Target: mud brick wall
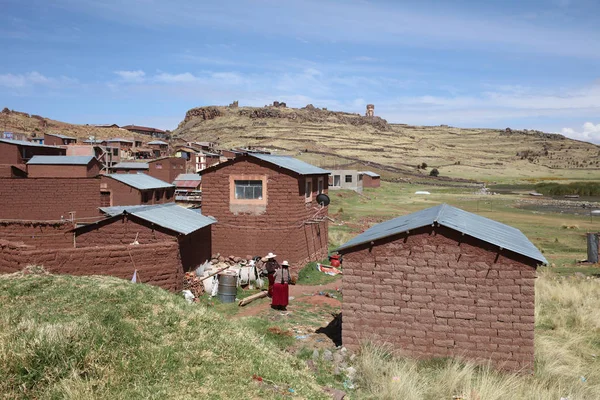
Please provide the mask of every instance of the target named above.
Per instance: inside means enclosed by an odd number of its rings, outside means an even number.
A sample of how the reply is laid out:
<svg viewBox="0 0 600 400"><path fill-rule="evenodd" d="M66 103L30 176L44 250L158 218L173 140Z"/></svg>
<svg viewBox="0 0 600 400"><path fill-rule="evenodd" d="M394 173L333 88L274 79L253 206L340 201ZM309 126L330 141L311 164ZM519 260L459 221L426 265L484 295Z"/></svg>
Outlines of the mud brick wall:
<svg viewBox="0 0 600 400"><path fill-rule="evenodd" d="M380 187L380 179L379 177L375 178L365 174L363 174L363 188L376 188Z"/></svg>
<svg viewBox="0 0 600 400"><path fill-rule="evenodd" d="M27 166L28 176L31 178L62 178L66 177L79 178L94 177L99 174L99 165L97 162L93 162L88 165L42 165L35 164Z"/></svg>
<svg viewBox="0 0 600 400"><path fill-rule="evenodd" d="M99 217L100 195L100 182L98 178L32 178L22 179L0 178L0 201L2 205L0 209L0 219L34 220L35 221L68 219L70 218L69 211L75 211L75 219L95 217ZM94 218L84 221L90 222Z"/></svg>
<svg viewBox="0 0 600 400"><path fill-rule="evenodd" d="M14 164L16 165L8 164L0 164L0 177L5 178L23 178L27 177L26 168L26 164Z"/></svg>
<svg viewBox="0 0 600 400"><path fill-rule="evenodd" d="M279 261L289 260L292 270L301 267L307 262L322 259L327 255L328 230L327 221L316 224L303 224L317 213L316 192L318 187L316 176L303 177L294 173L259 160L237 159L233 163L202 173L202 182L203 196L202 213L216 218L218 222L212 226L212 241L213 253L220 253L224 256L242 254L263 256L272 251L276 254ZM233 212L230 206L230 175L266 176L266 205L259 213ZM313 191L312 201L305 203L305 179L311 179ZM325 193L327 193L327 176L323 175ZM322 217L327 215L327 206L318 215Z"/></svg>
<svg viewBox="0 0 600 400"><path fill-rule="evenodd" d="M138 272L138 282L148 283L172 291L178 291L182 289L183 269L179 253L178 243L164 242L160 243L133 246L129 245L122 245L84 248L76 249L58 249L53 251L41 250L25 250L20 252L20 269L29 264L42 265L48 271L52 273L84 276L93 275L108 275L126 279L131 279L136 268Z"/></svg>
<svg viewBox="0 0 600 400"><path fill-rule="evenodd" d="M534 354L534 300L535 261L466 236L444 227L429 227L377 241L372 247L368 244L346 250L344 260L343 344L355 349L363 340L389 344L408 356L419 357L438 357L455 356L478 361L490 361L499 368L513 370L533 370Z"/></svg>
<svg viewBox="0 0 600 400"><path fill-rule="evenodd" d="M0 239L0 274L12 273L20 270L21 260L21 250L29 248L22 243L11 242L6 240Z"/></svg>
<svg viewBox="0 0 600 400"><path fill-rule="evenodd" d="M179 244L180 254L184 271L191 271L211 258L212 253L212 249L211 226L208 226L188 235L183 235L179 236Z"/></svg>
<svg viewBox="0 0 600 400"><path fill-rule="evenodd" d="M168 183L172 183L178 175L185 172L185 168L186 160L182 158L178 157L170 157L151 161L148 162L149 168L147 174L153 177L161 180ZM160 165L160 168L157 167Z"/></svg>
<svg viewBox="0 0 600 400"><path fill-rule="evenodd" d="M108 191L111 195L111 206L140 205L144 204L146 205L161 204L174 202L174 188L170 188L154 190L147 190L148 194L148 201L143 202L142 191L139 190L125 184L114 179L103 176L101 178L101 186L102 191ZM159 198L156 200L156 192L159 192Z"/></svg>
<svg viewBox="0 0 600 400"><path fill-rule="evenodd" d="M47 248L49 249L74 247L73 236L73 225L71 222L17 221L0 221L0 238L12 242L23 242L24 244L38 248Z"/></svg>

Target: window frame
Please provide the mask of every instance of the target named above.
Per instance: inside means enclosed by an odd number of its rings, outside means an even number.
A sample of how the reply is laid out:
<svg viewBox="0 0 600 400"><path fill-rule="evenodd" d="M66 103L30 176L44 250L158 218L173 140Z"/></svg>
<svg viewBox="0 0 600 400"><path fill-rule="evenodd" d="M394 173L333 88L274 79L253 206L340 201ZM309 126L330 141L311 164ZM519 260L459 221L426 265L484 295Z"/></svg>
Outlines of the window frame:
<svg viewBox="0 0 600 400"><path fill-rule="evenodd" d="M323 177L319 177L317 183L317 194L321 194L324 193L325 188L324 185L324 179Z"/></svg>
<svg viewBox="0 0 600 400"><path fill-rule="evenodd" d="M268 197L268 180L266 175L250 175L241 174L237 175L229 175L230 187L230 196L229 200L230 204L251 205L266 205ZM236 199L235 192L236 194L236 181L262 181L262 199Z"/></svg>
<svg viewBox="0 0 600 400"><path fill-rule="evenodd" d="M345 181L344 183L353 183L353 176L350 174L346 174L344 175ZM350 180L347 179L350 178Z"/></svg>
<svg viewBox="0 0 600 400"><path fill-rule="evenodd" d="M313 181L312 177L307 177L305 180L305 192L304 190L305 198L305 202L311 202L313 198Z"/></svg>

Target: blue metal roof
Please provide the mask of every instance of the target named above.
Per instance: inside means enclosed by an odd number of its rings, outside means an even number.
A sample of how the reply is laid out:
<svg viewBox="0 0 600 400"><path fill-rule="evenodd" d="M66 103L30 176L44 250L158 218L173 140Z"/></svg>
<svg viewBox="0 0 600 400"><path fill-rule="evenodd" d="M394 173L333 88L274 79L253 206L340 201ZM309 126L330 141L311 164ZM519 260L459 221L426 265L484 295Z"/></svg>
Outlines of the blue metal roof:
<svg viewBox="0 0 600 400"><path fill-rule="evenodd" d="M278 166L292 171L297 173L301 175L312 175L329 174L329 171L325 170L289 156L276 155L266 154L250 153L249 156L254 157L259 159L273 164Z"/></svg>
<svg viewBox="0 0 600 400"><path fill-rule="evenodd" d="M181 173L183 174L179 174L176 178L175 181L185 181L183 180L192 181L201 181L201 177L199 174L195 173Z"/></svg>
<svg viewBox="0 0 600 400"><path fill-rule="evenodd" d="M114 179L127 185L135 188L139 190L146 190L166 188L172 188L175 186L168 183L145 174L141 173L135 174L113 174L105 175L106 177Z"/></svg>
<svg viewBox="0 0 600 400"><path fill-rule="evenodd" d="M370 171L363 171L359 173L366 175L367 175L371 177L376 178L380 177L380 175Z"/></svg>
<svg viewBox="0 0 600 400"><path fill-rule="evenodd" d="M148 163L140 162L120 162L109 168L114 169L149 169L149 165Z"/></svg>
<svg viewBox="0 0 600 400"><path fill-rule="evenodd" d="M167 229L183 234L187 235L216 222L216 220L202 215L201 213L184 208L174 203L168 203L157 205L147 205L108 207L100 208L101 211L110 216L114 216L126 213L137 217Z"/></svg>
<svg viewBox="0 0 600 400"><path fill-rule="evenodd" d="M437 223L441 225L489 243L525 256L545 264L548 262L541 253L528 239L521 231L515 228L501 223L445 204L426 209L404 216L399 217L376 225L339 247L339 251L347 249L362 244Z"/></svg>
<svg viewBox="0 0 600 400"><path fill-rule="evenodd" d="M4 139L0 139L0 142L16 145L23 146L37 147L48 148L60 148L62 147L55 146L45 145L27 141L20 140Z"/></svg>
<svg viewBox="0 0 600 400"><path fill-rule="evenodd" d="M46 156L34 155L27 163L27 165L87 165L95 158L92 156Z"/></svg>
<svg viewBox="0 0 600 400"><path fill-rule="evenodd" d="M167 145L169 144L163 141L157 140L154 141L149 142L146 144L151 145Z"/></svg>

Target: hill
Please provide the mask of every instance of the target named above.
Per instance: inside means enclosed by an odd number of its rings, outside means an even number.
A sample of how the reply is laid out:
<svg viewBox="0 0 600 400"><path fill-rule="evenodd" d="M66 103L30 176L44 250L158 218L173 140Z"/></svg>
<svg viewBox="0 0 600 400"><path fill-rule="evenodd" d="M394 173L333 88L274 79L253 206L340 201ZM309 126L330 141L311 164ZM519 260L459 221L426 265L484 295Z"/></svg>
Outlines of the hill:
<svg viewBox="0 0 600 400"><path fill-rule="evenodd" d="M202 107L191 109L173 133L173 139L208 141L217 142L221 148L257 146L287 154L294 154L309 162L331 168L358 163L380 172L387 178L427 176L432 167L438 168L441 176L489 181L499 181L529 179L594 179L600 170L600 146L585 142L576 141L557 134L549 134L537 131L524 131L489 129L469 129L446 126L413 126L401 124L390 124L383 119L317 108L310 106L299 109L272 107ZM428 166L424 169L417 169L424 163Z"/></svg>
<svg viewBox="0 0 600 400"><path fill-rule="evenodd" d="M80 141L87 140L94 135L97 139L122 138L149 138L149 136L139 135L120 128L102 128L91 125L81 125L68 123L54 120L40 116L12 110L5 108L0 113L0 128L4 131L27 134L30 137L43 137L44 133L57 133L77 138Z"/></svg>
<svg viewBox="0 0 600 400"><path fill-rule="evenodd" d="M108 277L75 277L16 273L18 274L0 276L0 377L0 397L7 399L25 398L120 399L128 398L165 399L196 398L235 399L278 398L289 394L291 386L298 397L312 399L327 398L302 361L282 351L240 321L229 321L207 307L197 304L187 304L182 297L151 286ZM253 379L254 373L271 384L258 385Z"/></svg>

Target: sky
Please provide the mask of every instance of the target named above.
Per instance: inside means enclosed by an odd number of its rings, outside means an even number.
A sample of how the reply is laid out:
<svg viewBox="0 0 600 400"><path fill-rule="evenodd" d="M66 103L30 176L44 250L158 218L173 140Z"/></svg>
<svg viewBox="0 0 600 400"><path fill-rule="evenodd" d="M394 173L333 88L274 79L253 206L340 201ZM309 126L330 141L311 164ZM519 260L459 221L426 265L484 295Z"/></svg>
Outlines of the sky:
<svg viewBox="0 0 600 400"><path fill-rule="evenodd" d="M334 110L364 113L366 103L375 103L375 114L395 123L541 130L559 133L576 139L600 143L600 26L597 22L600 6L598 0L409 1L325 0L259 0L253 1L143 0L0 0L0 106L73 123L109 123L142 125L174 130L189 108L211 105L226 105L238 99L240 106L263 106L277 100L296 108L309 104Z"/></svg>

